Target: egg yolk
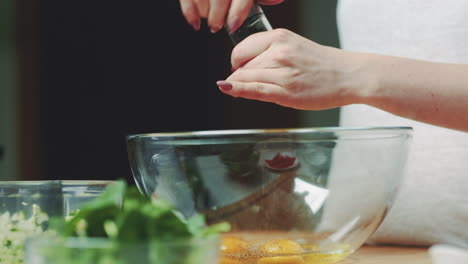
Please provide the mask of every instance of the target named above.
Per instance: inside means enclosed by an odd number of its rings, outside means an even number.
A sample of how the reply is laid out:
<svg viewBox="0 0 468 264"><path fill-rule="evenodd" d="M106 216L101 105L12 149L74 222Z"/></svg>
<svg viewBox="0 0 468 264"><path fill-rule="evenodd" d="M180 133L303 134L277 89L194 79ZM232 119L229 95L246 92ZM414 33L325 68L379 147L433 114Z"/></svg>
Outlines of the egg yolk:
<svg viewBox="0 0 468 264"><path fill-rule="evenodd" d="M227 236L222 239L221 251L223 255L220 260L220 264L243 264L243 261L239 258L234 257L236 256L228 256L231 255L237 255L244 254L249 250L249 246L248 242L242 239L235 237L231 237Z"/></svg>
<svg viewBox="0 0 468 264"><path fill-rule="evenodd" d="M295 242L291 240L285 239L276 239L267 242L258 248L258 252L263 255L276 255L271 257L263 257L257 260L257 264L303 264L305 260L299 255L305 251L300 245Z"/></svg>

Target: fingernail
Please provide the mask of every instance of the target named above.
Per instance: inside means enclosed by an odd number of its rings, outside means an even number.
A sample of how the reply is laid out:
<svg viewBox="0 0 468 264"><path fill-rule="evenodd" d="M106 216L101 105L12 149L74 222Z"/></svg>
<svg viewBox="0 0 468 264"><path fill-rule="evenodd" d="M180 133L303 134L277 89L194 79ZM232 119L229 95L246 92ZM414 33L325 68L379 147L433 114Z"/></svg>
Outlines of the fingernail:
<svg viewBox="0 0 468 264"><path fill-rule="evenodd" d="M235 16L233 17L228 19L227 24L227 26L229 33L232 33L236 31L239 27L241 23L240 22L240 18L239 16Z"/></svg>
<svg viewBox="0 0 468 264"><path fill-rule="evenodd" d="M211 34L212 32L213 34L217 32L222 28L220 27L219 27L214 26L210 27Z"/></svg>
<svg viewBox="0 0 468 264"><path fill-rule="evenodd" d="M231 83L226 81L217 81L217 84L220 89L224 91L228 91L232 90L233 87Z"/></svg>
<svg viewBox="0 0 468 264"><path fill-rule="evenodd" d="M193 27L195 31L199 31L200 29L200 25L201 21L199 20L195 20L197 21L193 21L190 23L192 27Z"/></svg>

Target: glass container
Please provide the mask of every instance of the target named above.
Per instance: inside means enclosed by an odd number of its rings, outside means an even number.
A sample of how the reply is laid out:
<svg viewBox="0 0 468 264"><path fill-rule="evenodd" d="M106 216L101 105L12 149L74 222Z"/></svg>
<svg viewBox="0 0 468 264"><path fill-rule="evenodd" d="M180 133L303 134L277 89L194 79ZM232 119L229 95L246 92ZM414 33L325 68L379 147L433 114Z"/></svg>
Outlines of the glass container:
<svg viewBox="0 0 468 264"><path fill-rule="evenodd" d="M48 229L48 225L50 217L67 217L84 203L98 196L111 181L70 181L52 180L50 181L0 181L0 263L16 264L24 262L24 245L26 240L31 237L51 233Z"/></svg>
<svg viewBox="0 0 468 264"><path fill-rule="evenodd" d="M174 133L160 133L129 135L127 139L128 159L137 185L141 192L153 197L161 197L169 201L187 217L197 212L205 214L209 224L227 220L232 226L232 231L225 236L229 238L222 257L228 263L269 263L277 257L292 257L286 263L336 263L359 248L377 229L391 207L404 171L412 131L411 127L331 127L324 128L201 131Z"/></svg>
<svg viewBox="0 0 468 264"><path fill-rule="evenodd" d="M61 264L65 263L70 264L131 264L135 263L142 264L219 264L220 242L219 236L212 236L207 238L187 239L176 239L168 241L161 241L157 240L146 242L133 242L121 243L107 239L101 238L58 238L41 236L29 239L26 244L26 251L25 264Z"/></svg>

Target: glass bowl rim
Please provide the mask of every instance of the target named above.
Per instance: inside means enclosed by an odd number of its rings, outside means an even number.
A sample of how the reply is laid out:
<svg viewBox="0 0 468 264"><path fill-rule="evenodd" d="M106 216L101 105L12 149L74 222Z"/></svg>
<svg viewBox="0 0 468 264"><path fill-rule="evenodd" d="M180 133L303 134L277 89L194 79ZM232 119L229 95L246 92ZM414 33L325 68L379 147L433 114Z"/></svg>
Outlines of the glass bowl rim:
<svg viewBox="0 0 468 264"><path fill-rule="evenodd" d="M321 133L331 133L366 132L384 133L392 131L395 132L399 132L410 135L414 129L409 126L363 126L361 127L316 127L294 128L278 128L256 129L237 129L215 130L200 130L192 131L170 132L145 133L131 134L126 136L127 141L131 141L135 139L151 138L166 139L187 139L195 137L200 138L210 138L216 136L247 136L262 135L271 136L288 134L289 135L301 135Z"/></svg>
<svg viewBox="0 0 468 264"><path fill-rule="evenodd" d="M97 185L110 184L116 181L112 180L9 180L7 181L0 181L0 186L5 185L31 186L35 186L48 183L60 183L64 187L76 185Z"/></svg>

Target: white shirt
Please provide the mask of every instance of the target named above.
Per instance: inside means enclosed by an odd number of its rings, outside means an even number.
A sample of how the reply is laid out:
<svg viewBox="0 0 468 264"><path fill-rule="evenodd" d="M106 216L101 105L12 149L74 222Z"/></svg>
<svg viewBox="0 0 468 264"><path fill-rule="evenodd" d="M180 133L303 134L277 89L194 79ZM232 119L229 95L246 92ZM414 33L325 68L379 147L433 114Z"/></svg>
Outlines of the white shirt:
<svg viewBox="0 0 468 264"><path fill-rule="evenodd" d="M410 126L414 128L414 136L408 161L407 172L393 208L371 240L377 242L428 245L436 243L446 243L468 247L468 133L438 127L399 117L367 105L349 105L341 108L340 126ZM376 53L441 62L468 64L468 0L339 0L337 15L341 46L345 50Z"/></svg>

